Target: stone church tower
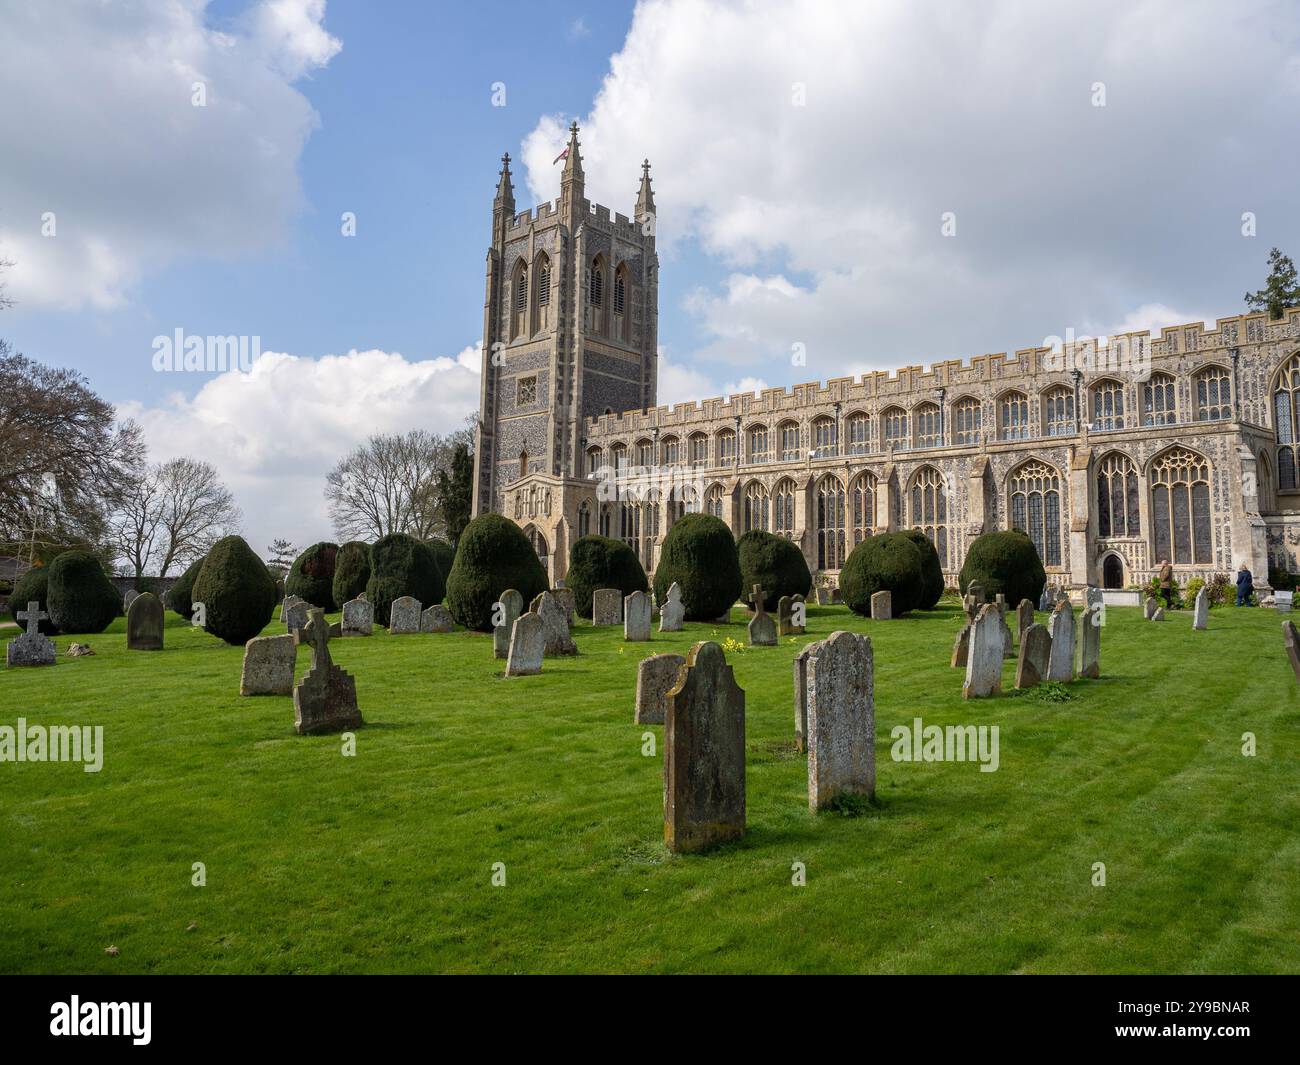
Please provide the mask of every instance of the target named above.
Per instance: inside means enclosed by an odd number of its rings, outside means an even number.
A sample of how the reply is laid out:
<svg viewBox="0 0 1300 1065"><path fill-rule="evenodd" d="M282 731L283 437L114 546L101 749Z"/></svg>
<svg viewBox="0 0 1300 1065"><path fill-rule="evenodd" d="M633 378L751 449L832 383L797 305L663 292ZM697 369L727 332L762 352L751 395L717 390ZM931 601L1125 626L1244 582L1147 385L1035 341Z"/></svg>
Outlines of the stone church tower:
<svg viewBox="0 0 1300 1065"><path fill-rule="evenodd" d="M560 197L517 215L508 154L504 158L493 206L491 243L486 260L480 419L476 443L474 515L494 510L519 519L556 578L561 576L576 529L578 497L595 496L585 468L586 426L596 415L652 408L656 401L658 260L655 251L655 207L648 162L644 163L633 219L587 200L577 124L572 124L565 154Z"/></svg>

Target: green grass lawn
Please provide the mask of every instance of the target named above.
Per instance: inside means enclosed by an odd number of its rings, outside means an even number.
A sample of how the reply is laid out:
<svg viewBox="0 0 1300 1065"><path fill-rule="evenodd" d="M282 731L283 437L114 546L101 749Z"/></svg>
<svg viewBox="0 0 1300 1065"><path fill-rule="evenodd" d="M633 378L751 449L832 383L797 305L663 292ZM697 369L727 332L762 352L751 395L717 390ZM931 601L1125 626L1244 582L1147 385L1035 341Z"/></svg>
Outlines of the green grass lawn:
<svg viewBox="0 0 1300 1065"><path fill-rule="evenodd" d="M579 658L547 661L542 677L503 679L488 636L466 633L332 640L334 660L353 673L367 726L356 733L356 757L342 757L339 736L296 737L290 697L238 697L241 652L169 616L166 651L127 653L122 618L100 636L60 638L57 667L0 671L1 723L104 725L105 767L96 775L69 764L0 764L0 972L688 971L1033 972L1300 972L1300 702L1273 611L1215 609L1207 632L1192 632L1189 613L1146 624L1137 609L1111 609L1103 638L1103 680L1073 683L1067 703L1014 695L963 703L960 673L947 664L961 612L948 602L940 610L890 622L863 621L841 607L809 608L809 636L727 655L747 696L748 831L743 841L702 856L671 856L662 845L662 728L632 724L637 661L705 639L744 638L743 618L624 645L620 629L578 626ZM808 813L805 759L792 746L791 659L800 646L839 627L869 633L875 646L878 804L855 815ZM928 724L999 724L1001 767L891 761L890 729L920 716ZM62 657L70 638L92 644L95 657ZM191 886L193 862L206 864L207 887ZM806 864L807 886L791 886L793 862ZM1257 736L1257 756L1242 756L1243 732ZM506 886L492 887L492 865L505 863ZM1095 862L1105 862L1107 886L1092 886ZM656 756L643 756L643 732L655 734Z"/></svg>

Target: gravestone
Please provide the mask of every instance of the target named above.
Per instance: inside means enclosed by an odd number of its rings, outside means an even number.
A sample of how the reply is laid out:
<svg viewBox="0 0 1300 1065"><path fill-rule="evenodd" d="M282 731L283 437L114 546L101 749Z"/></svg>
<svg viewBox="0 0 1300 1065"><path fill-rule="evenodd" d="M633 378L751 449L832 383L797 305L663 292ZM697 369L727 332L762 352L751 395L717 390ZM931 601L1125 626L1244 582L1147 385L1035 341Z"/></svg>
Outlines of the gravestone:
<svg viewBox="0 0 1300 1065"><path fill-rule="evenodd" d="M623 606L624 620L624 641L644 642L650 640L652 620L651 599L647 592L635 591L625 597Z"/></svg>
<svg viewBox="0 0 1300 1065"><path fill-rule="evenodd" d="M748 641L750 646L775 646L777 642L777 629L772 617L764 610L764 595L761 586L755 584L750 599L755 613L748 626Z"/></svg>
<svg viewBox="0 0 1300 1065"><path fill-rule="evenodd" d="M971 627L965 682L962 691L964 699L979 698L998 694L1001 690L1001 681L1004 639L1003 632L1004 625L995 605L986 603L980 610Z"/></svg>
<svg viewBox="0 0 1300 1065"><path fill-rule="evenodd" d="M969 645L972 623L967 622L958 633L954 643L951 659L951 668L964 668L968 665Z"/></svg>
<svg viewBox="0 0 1300 1065"><path fill-rule="evenodd" d="M1081 629L1079 640L1079 663L1078 676L1082 678L1096 679L1100 677L1101 621L1104 616L1102 604L1090 604L1080 617Z"/></svg>
<svg viewBox="0 0 1300 1065"><path fill-rule="evenodd" d="M310 604L304 599L295 595L290 595L284 602L281 614L281 618L285 625L288 633L294 636L297 641L301 642L303 638L303 631L309 620Z"/></svg>
<svg viewBox="0 0 1300 1065"><path fill-rule="evenodd" d="M1053 602L1052 591L1052 586L1049 584L1045 586L1039 602L1038 609L1042 611L1048 611L1052 609Z"/></svg>
<svg viewBox="0 0 1300 1065"><path fill-rule="evenodd" d="M341 635L345 637L352 636L371 636L373 629L373 606L363 596L345 603L342 610Z"/></svg>
<svg viewBox="0 0 1300 1065"><path fill-rule="evenodd" d="M1000 593L993 604L998 615L1003 644L1003 658L1015 658L1015 653L1013 635L1006 619L1005 598Z"/></svg>
<svg viewBox="0 0 1300 1065"><path fill-rule="evenodd" d="M410 596L402 596L391 603L388 629L390 634L413 634L420 632L421 606L420 601Z"/></svg>
<svg viewBox="0 0 1300 1065"><path fill-rule="evenodd" d="M1144 618L1150 621L1158 608L1159 604L1156 598L1152 596L1147 596L1144 603Z"/></svg>
<svg viewBox="0 0 1300 1065"><path fill-rule="evenodd" d="M681 601L681 590L679 584L674 581L667 590L667 597L660 611L659 632L676 632L682 630L684 618L684 607Z"/></svg>
<svg viewBox="0 0 1300 1065"><path fill-rule="evenodd" d="M1029 599L1022 599L1017 608L1017 637L1023 641L1024 632L1035 622L1035 615L1034 604Z"/></svg>
<svg viewBox="0 0 1300 1065"><path fill-rule="evenodd" d="M541 617L531 611L519 616L513 624L505 675L509 677L540 674L547 640L547 627Z"/></svg>
<svg viewBox="0 0 1300 1065"><path fill-rule="evenodd" d="M455 625L450 611L444 606L440 604L436 604L429 607L422 612L420 619L420 631L426 633L449 633L454 631Z"/></svg>
<svg viewBox="0 0 1300 1065"><path fill-rule="evenodd" d="M986 600L986 594L984 585L979 581L972 581L968 584L967 591L967 595L973 598L977 609L985 604Z"/></svg>
<svg viewBox="0 0 1300 1065"><path fill-rule="evenodd" d="M1207 626L1209 605L1208 600L1207 589L1203 586L1197 593L1194 606L1193 625L1193 630L1205 630Z"/></svg>
<svg viewBox="0 0 1300 1065"><path fill-rule="evenodd" d="M293 693L297 645L292 634L256 637L247 641L243 659L239 695L250 696L266 694L287 695Z"/></svg>
<svg viewBox="0 0 1300 1065"><path fill-rule="evenodd" d="M886 589L872 594L870 598L870 615L873 620L892 620L892 593Z"/></svg>
<svg viewBox="0 0 1300 1065"><path fill-rule="evenodd" d="M719 644L701 641L692 648L675 684L665 697L664 772L664 840L669 850L680 853L698 851L743 836L745 825L745 693L737 684Z"/></svg>
<svg viewBox="0 0 1300 1065"><path fill-rule="evenodd" d="M310 669L294 690L295 730L300 734L311 734L349 730L363 724L357 701L354 677L332 662L328 647L328 629L323 608L312 608L303 636L311 642L312 660Z"/></svg>
<svg viewBox="0 0 1300 1065"><path fill-rule="evenodd" d="M151 593L138 594L127 611L127 649L145 651L162 650L164 645L164 609L160 600Z"/></svg>
<svg viewBox="0 0 1300 1065"><path fill-rule="evenodd" d="M574 591L563 586L563 582L557 582L557 586L552 591L553 596L565 615L567 625L570 629L574 628L576 615Z"/></svg>
<svg viewBox="0 0 1300 1065"><path fill-rule="evenodd" d="M578 654L578 649L572 638L563 610L550 591L545 591L536 596L530 606L530 611L540 617L545 627L545 642L543 654L547 657L568 656Z"/></svg>
<svg viewBox="0 0 1300 1065"><path fill-rule="evenodd" d="M500 617L500 624L495 624L493 632L494 658L507 659L515 621L521 614L523 609L522 594L514 589L506 589L493 609L493 621Z"/></svg>
<svg viewBox="0 0 1300 1065"><path fill-rule="evenodd" d="M1293 622L1286 620L1282 622L1284 642L1290 663L1296 680L1300 682L1300 636Z"/></svg>
<svg viewBox="0 0 1300 1065"><path fill-rule="evenodd" d="M1051 636L1046 626L1033 622L1022 634L1016 672L1015 683L1016 688L1023 689L1037 686L1046 678L1049 667L1051 651Z"/></svg>
<svg viewBox="0 0 1300 1065"><path fill-rule="evenodd" d="M124 615L129 613L129 609L132 603L141 593L134 588L130 588L124 593L123 602L123 611Z"/></svg>
<svg viewBox="0 0 1300 1065"><path fill-rule="evenodd" d="M815 645L816 649L807 661L807 710L806 743L808 754L808 807L815 812L829 805L840 795L875 796L875 734L873 653L869 637L839 630Z"/></svg>
<svg viewBox="0 0 1300 1065"><path fill-rule="evenodd" d="M831 596L830 589L824 585L818 585L816 588L816 601L819 606L827 606L831 604Z"/></svg>
<svg viewBox="0 0 1300 1065"><path fill-rule="evenodd" d="M1051 649L1046 680L1066 682L1074 680L1075 634L1075 619L1072 606L1066 598L1055 603L1048 627L1051 638Z"/></svg>
<svg viewBox="0 0 1300 1065"><path fill-rule="evenodd" d="M622 623L622 593L617 589L595 589L592 596L593 604L593 625L616 625Z"/></svg>
<svg viewBox="0 0 1300 1065"><path fill-rule="evenodd" d="M1085 593L1085 606L1089 607L1094 606L1101 606L1104 600L1103 591L1099 588L1088 586Z"/></svg>
<svg viewBox="0 0 1300 1065"><path fill-rule="evenodd" d="M778 637L804 633L804 627L794 625L794 604L795 598L791 596L782 596L778 598L777 621L777 629Z"/></svg>
<svg viewBox="0 0 1300 1065"><path fill-rule="evenodd" d="M790 597L790 608L789 635L802 635L806 633L807 602L804 595L796 594Z"/></svg>
<svg viewBox="0 0 1300 1065"><path fill-rule="evenodd" d="M1159 621L1161 622L1165 620L1165 607L1158 607L1150 619L1153 621Z"/></svg>
<svg viewBox="0 0 1300 1065"><path fill-rule="evenodd" d="M978 612L980 605L973 594L968 594L962 598L963 609L968 623L973 622Z"/></svg>
<svg viewBox="0 0 1300 1065"><path fill-rule="evenodd" d="M676 685L680 671L687 661L684 655L667 653L647 657L641 661L638 668L634 720L636 724L663 724L665 720L665 695Z"/></svg>
<svg viewBox="0 0 1300 1065"><path fill-rule="evenodd" d="M40 622L49 618L49 614L41 610L39 601L29 601L26 610L16 611L15 618L20 622L26 622L26 631L8 641L6 652L7 666L29 666L54 665L56 661L56 651L54 641L38 632Z"/></svg>
<svg viewBox="0 0 1300 1065"><path fill-rule="evenodd" d="M802 751L806 750L807 725L807 664L808 660L821 641L816 641L801 649L796 655L793 661L794 712L796 745L798 750Z"/></svg>
<svg viewBox="0 0 1300 1065"><path fill-rule="evenodd" d="M1274 603L1275 607L1278 612L1291 612L1293 608L1294 592L1287 590L1279 590L1274 593Z"/></svg>

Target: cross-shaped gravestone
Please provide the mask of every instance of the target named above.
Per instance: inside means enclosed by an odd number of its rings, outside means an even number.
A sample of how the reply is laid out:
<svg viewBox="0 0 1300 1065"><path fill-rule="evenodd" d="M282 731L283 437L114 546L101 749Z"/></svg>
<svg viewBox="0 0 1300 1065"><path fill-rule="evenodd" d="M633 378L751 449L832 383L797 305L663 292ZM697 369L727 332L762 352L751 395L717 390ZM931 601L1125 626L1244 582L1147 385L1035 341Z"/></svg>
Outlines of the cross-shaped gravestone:
<svg viewBox="0 0 1300 1065"><path fill-rule="evenodd" d="M761 584L755 584L750 598L756 614L759 615L765 613L764 606L764 593Z"/></svg>
<svg viewBox="0 0 1300 1065"><path fill-rule="evenodd" d="M39 609L40 604L36 601L29 601L27 611L17 611L15 616L18 620L27 622L27 631L8 641L6 645L6 665L11 666L35 666L55 664L55 643L39 633L39 623L50 615Z"/></svg>
<svg viewBox="0 0 1300 1065"><path fill-rule="evenodd" d="M18 611L15 616L18 621L27 621L27 635L38 635L40 621L48 619L50 614L40 609L39 601L29 601L25 611Z"/></svg>

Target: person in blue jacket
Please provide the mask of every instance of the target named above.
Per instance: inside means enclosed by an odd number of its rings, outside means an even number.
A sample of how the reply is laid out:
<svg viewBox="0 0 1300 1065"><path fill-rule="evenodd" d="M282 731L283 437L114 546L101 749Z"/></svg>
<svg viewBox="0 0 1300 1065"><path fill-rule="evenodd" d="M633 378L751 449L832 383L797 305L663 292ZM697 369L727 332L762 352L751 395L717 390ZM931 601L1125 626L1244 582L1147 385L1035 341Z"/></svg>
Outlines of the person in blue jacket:
<svg viewBox="0 0 1300 1065"><path fill-rule="evenodd" d="M1253 576L1244 561L1238 569L1236 583L1237 589L1236 606L1249 605L1253 592Z"/></svg>

